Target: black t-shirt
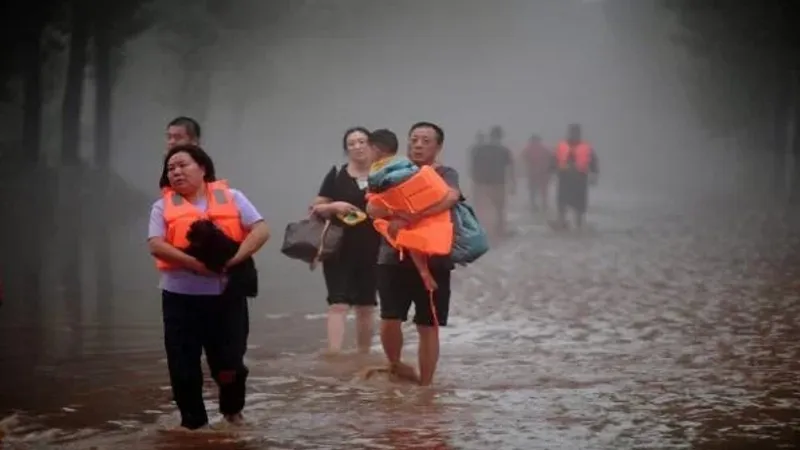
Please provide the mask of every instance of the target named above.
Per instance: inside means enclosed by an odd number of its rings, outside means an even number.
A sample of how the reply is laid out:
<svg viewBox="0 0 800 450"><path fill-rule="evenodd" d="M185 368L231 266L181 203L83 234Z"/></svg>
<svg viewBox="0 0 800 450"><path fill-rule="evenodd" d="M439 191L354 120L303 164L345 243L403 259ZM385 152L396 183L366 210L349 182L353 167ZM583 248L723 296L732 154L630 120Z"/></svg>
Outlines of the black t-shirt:
<svg viewBox="0 0 800 450"><path fill-rule="evenodd" d="M366 211L366 183L363 183L363 188L359 185L359 181L347 173L347 163L340 168L333 167L325 177L319 190L318 196L329 198L334 202L341 201L349 203L363 211ZM341 250L342 254L351 255L358 258L362 257L373 262L377 260L377 254L380 241L380 236L374 228L371 220L367 219L356 225L352 226L342 225L345 231ZM338 218L333 219L338 222Z"/></svg>
<svg viewBox="0 0 800 450"><path fill-rule="evenodd" d="M513 162L512 152L506 147L500 144L486 144L475 147L472 151L472 177L474 182L485 184L502 184L506 182L508 168Z"/></svg>

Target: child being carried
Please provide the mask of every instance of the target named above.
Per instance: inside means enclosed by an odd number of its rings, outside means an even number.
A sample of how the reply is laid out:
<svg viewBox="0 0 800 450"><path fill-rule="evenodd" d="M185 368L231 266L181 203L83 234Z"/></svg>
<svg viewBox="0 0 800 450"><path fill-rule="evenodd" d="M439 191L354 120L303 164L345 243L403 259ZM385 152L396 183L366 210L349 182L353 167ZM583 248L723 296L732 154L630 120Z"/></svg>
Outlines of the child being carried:
<svg viewBox="0 0 800 450"><path fill-rule="evenodd" d="M374 131L368 138L374 161L368 179L368 207L372 210L379 209L386 218L376 218L373 223L377 231L386 238L387 242L403 254L407 251L420 274L424 284L429 291L437 290L437 286L427 264L427 257L451 255L453 243L453 223L450 210L428 215L424 212L436 207L446 201L450 188L434 168L427 166L420 168L409 160L397 155L398 145L396 135L391 131L383 129Z"/></svg>

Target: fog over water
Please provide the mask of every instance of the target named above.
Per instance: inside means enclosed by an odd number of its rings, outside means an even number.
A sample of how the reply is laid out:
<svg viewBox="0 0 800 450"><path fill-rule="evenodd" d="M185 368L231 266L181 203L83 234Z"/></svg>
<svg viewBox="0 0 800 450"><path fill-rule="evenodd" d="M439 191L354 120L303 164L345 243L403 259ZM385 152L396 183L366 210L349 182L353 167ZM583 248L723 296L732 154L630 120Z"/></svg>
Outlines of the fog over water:
<svg viewBox="0 0 800 450"><path fill-rule="evenodd" d="M43 231L16 229L2 234L2 267L8 297L0 310L0 364L16 369L4 382L0 416L17 412L8 422L0 421L0 446L4 434L12 443L48 441L75 448L189 448L187 442L162 442L152 430L177 420L170 403L155 269L146 248L147 208L157 198L167 122L179 114L199 118L203 127L202 144L215 160L217 175L242 190L271 224L273 238L257 256L261 296L251 302L251 339L247 359L252 372L247 409L254 427L226 444L237 448L702 448L728 439L787 441L800 422L797 273L798 217L768 209L740 194L755 191L767 177L762 169L768 163L745 155L746 140L708 134L694 112L684 76L698 63L674 42L676 19L667 11L643 1L623 14L600 1L558 0L442 1L304 1L289 11L255 0L240 3L249 26L195 25L198 36L214 30L213 44L186 58L192 48L165 29L149 29L125 45L113 95L114 193L123 192L110 209L84 211L80 240L58 225L71 217L70 203L76 182L66 174L60 180L39 180L60 194L57 209ZM442 331L441 383L432 393L357 379L358 369L376 360L319 361L316 352L324 346L323 275L279 254L285 224L304 217L324 175L334 165L344 162L342 131L356 125L393 129L404 142L409 126L424 119L443 126L446 136L442 161L460 171L463 193L471 195L467 156L477 132L499 124L506 131L506 144L518 153L532 133L554 146L573 121L598 151L600 186L592 189L586 236L558 235L527 211L527 193L522 187L509 204L513 235L480 261L454 273L452 327ZM49 154L58 141L57 101L45 104L44 145ZM11 256L27 254L27 243L40 242L41 256L18 256L43 276L30 294L29 273ZM93 251L101 245L95 225L111 228L108 265ZM83 122L91 130L93 94L87 87ZM0 209L20 210L23 201L5 196ZM409 358L416 346L413 328L407 328ZM90 160L91 133L85 133L83 155ZM34 177L8 184L27 189ZM186 71L186 61L208 70ZM44 220L39 213L18 222Z"/></svg>

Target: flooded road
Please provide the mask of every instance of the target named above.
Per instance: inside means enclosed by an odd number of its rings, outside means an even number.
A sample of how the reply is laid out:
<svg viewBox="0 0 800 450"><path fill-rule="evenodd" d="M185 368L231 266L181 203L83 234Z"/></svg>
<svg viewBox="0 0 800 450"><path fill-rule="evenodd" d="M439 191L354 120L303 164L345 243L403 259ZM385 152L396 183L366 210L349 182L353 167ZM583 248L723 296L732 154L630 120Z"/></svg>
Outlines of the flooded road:
<svg viewBox="0 0 800 450"><path fill-rule="evenodd" d="M251 345L247 358L251 371L247 412L249 427L234 434L178 436L160 431L178 421L169 393L157 303L149 299L150 307L119 309L112 329L98 319L77 324L41 319L35 323L14 308L0 309L0 361L4 369L1 405L6 446L46 443L72 448L400 449L673 449L793 448L800 438L800 223L793 218L741 204L653 202L599 193L589 220L592 229L582 234L554 234L540 220L519 212L514 220L518 233L474 265L455 272L451 326L442 330L442 356L436 388L429 390L359 378L360 370L381 360L348 356L330 362L316 355L323 345L324 305L315 290L294 292L291 301L270 302L272 274L262 275L264 297L253 302ZM407 358L414 358L415 336L407 327ZM215 409L213 384L206 385L210 412ZM295 276L306 277L299 265Z"/></svg>

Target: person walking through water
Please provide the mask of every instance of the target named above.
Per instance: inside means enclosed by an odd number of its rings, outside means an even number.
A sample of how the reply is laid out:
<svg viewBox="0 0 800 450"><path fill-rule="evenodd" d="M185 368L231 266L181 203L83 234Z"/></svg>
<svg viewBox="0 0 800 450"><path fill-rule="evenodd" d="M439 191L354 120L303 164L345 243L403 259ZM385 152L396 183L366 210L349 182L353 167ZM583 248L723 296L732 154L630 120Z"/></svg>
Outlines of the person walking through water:
<svg viewBox="0 0 800 450"><path fill-rule="evenodd" d="M524 168L527 181L530 207L532 212L542 211L546 211L548 206L548 189L552 172L553 158L553 153L543 144L540 136L536 134L532 135L527 144L522 150L520 157L521 164Z"/></svg>
<svg viewBox="0 0 800 450"><path fill-rule="evenodd" d="M454 265L449 257L430 257L429 268L436 285L432 298L419 272L409 257L400 259L400 253L382 238L378 258L378 290L381 300L380 304L381 324L380 335L383 348L392 372L402 378L413 379L423 386L432 384L439 357L439 338L438 327L447 325L450 303L450 278ZM392 217L391 212L370 206L367 212L371 217L390 219L394 228L404 228L426 217L433 216L452 209L461 198L458 172L453 168L439 164L437 160L442 148L445 136L440 126L427 122L419 122L411 126L408 137L408 158L418 166L432 166L451 188L445 200L411 217L400 218ZM401 362L403 343L402 323L408 319L408 312L413 303L415 311L414 321L419 335L418 353L419 375L409 366Z"/></svg>
<svg viewBox="0 0 800 450"><path fill-rule="evenodd" d="M333 167L325 177L317 195L311 206L312 213L324 218L329 218L345 228L339 253L323 262L323 271L327 292L328 312L327 316L328 354L334 355L342 351L347 313L353 307L356 317L356 340L359 353L369 353L372 344L377 288L376 263L380 239L369 218L365 216L367 179L372 161L368 145L369 131L361 126L346 130L343 139L343 147L349 161L339 168ZM363 221L350 225L344 224L339 218L355 212Z"/></svg>
<svg viewBox="0 0 800 450"><path fill-rule="evenodd" d="M183 116L179 116L168 123L166 130L166 153L178 146L192 145L199 146L202 130L198 122L189 117ZM159 184L159 188L164 188L169 186L168 174L165 170L162 174Z"/></svg>
<svg viewBox="0 0 800 450"><path fill-rule="evenodd" d="M228 276L213 272L197 259L183 251L189 247L188 234L191 224L202 218L210 219L227 236L240 244L237 252L225 265L227 271L246 261L266 243L270 234L268 226L261 215L242 192L229 188L225 181L217 180L213 161L199 146L179 145L169 150L164 159L164 169L168 176L169 186L163 189L162 198L156 201L151 208L147 245L160 273L165 347L172 391L181 416L181 429L193 430L207 426L209 422L203 399L203 375L201 365L201 354L204 349L211 374L219 388L219 410L229 424L238 425L243 423L242 411L245 403L245 386L248 370L244 363L249 327L247 298L227 286Z"/></svg>
<svg viewBox="0 0 800 450"><path fill-rule="evenodd" d="M582 132L580 124L571 124L568 128L566 139L560 142L556 150L554 163L558 178L557 195L558 218L554 226L559 229L565 229L569 227L566 217L567 210L571 209L574 214L574 223L576 228L583 228L588 202L588 194L589 184L595 184L598 171L598 160L594 149L582 139Z"/></svg>
<svg viewBox="0 0 800 450"><path fill-rule="evenodd" d="M503 131L501 127L495 126L490 130L488 143L474 147L470 156L471 174L474 186L473 191L475 209L479 218L486 226L490 236L494 238L499 238L505 236L507 232L506 221L506 205L508 195L514 193L516 189L513 167L513 156L511 151L502 143Z"/></svg>

